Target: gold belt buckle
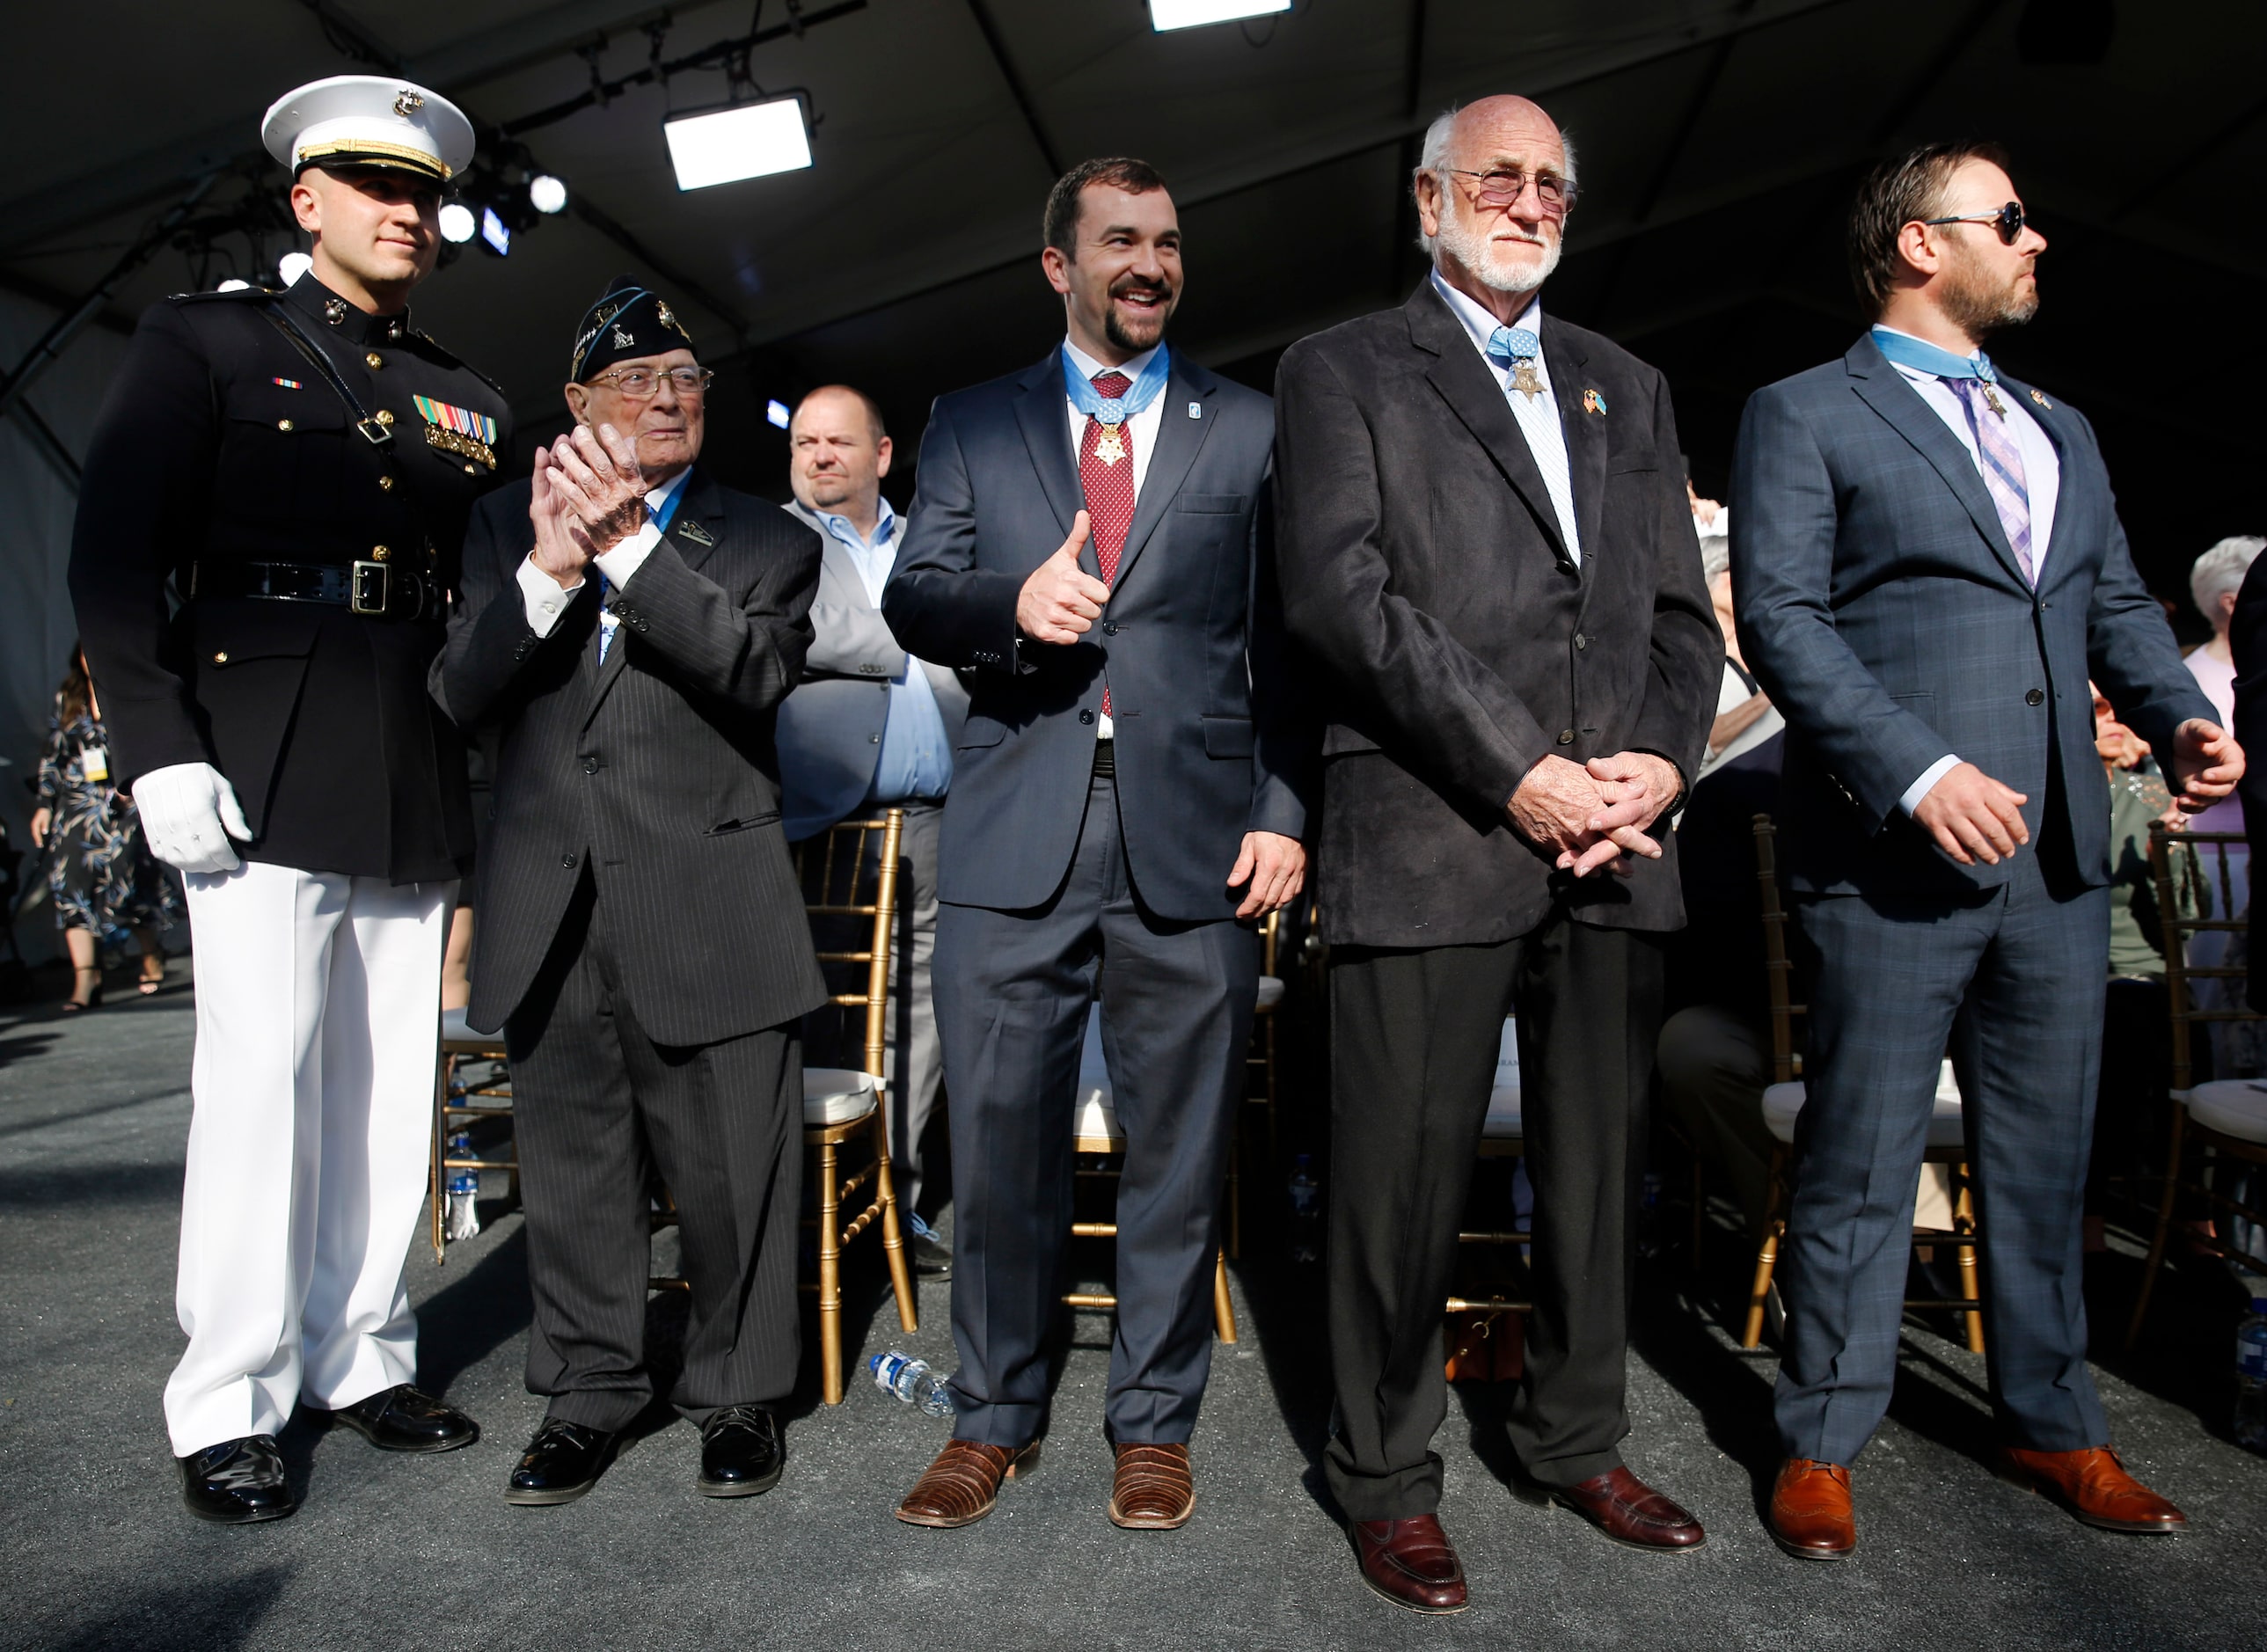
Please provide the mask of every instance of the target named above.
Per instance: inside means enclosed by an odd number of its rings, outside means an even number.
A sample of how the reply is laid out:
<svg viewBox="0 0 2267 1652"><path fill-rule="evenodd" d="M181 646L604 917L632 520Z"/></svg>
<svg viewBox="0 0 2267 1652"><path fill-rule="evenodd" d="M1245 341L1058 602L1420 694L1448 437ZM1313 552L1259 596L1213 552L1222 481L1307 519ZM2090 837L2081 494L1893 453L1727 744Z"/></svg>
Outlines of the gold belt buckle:
<svg viewBox="0 0 2267 1652"><path fill-rule="evenodd" d="M359 615L382 616L386 613L391 591L389 564L368 560L357 560L351 564L350 611ZM374 591L374 597L366 594Z"/></svg>

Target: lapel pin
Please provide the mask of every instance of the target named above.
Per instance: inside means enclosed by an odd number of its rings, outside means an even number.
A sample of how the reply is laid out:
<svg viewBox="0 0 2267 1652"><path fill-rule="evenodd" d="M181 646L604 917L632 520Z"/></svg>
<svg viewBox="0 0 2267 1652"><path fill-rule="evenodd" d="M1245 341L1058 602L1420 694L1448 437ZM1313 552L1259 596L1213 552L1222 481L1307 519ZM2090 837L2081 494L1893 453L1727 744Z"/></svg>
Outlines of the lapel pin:
<svg viewBox="0 0 2267 1652"><path fill-rule="evenodd" d="M1202 407L1200 401L1192 401L1187 404L1187 410L1188 417L1192 420L1201 419L1202 415Z"/></svg>
<svg viewBox="0 0 2267 1652"><path fill-rule="evenodd" d="M677 526L675 531L683 537L703 546L713 547L715 542L712 535L696 521L687 521Z"/></svg>
<svg viewBox="0 0 2267 1652"><path fill-rule="evenodd" d="M1607 413L1607 403L1596 388L1586 388L1583 393L1582 404L1586 411L1602 416Z"/></svg>
<svg viewBox="0 0 2267 1652"><path fill-rule="evenodd" d="M2029 392L2030 399L2042 408L2051 409L2053 404L2042 392L2034 388Z"/></svg>

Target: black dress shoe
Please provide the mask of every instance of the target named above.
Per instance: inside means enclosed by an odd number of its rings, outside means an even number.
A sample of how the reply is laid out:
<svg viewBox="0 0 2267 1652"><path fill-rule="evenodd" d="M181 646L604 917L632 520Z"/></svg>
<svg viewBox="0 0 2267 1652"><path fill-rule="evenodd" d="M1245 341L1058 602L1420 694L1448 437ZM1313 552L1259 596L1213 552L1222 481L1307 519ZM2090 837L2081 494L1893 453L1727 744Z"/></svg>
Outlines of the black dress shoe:
<svg viewBox="0 0 2267 1652"><path fill-rule="evenodd" d="M773 1488L781 1478L784 1460L783 1431L772 1412L756 1405L737 1405L718 1409L701 1427L701 1467L696 1484L700 1493L715 1498L755 1495Z"/></svg>
<svg viewBox="0 0 2267 1652"><path fill-rule="evenodd" d="M297 1505L289 1488L275 1438L260 1435L220 1443L177 1459L184 1481L184 1502L192 1513L203 1519L224 1524L247 1524L282 1518L293 1513Z"/></svg>
<svg viewBox="0 0 2267 1652"><path fill-rule="evenodd" d="M546 1418L508 1479L506 1501L522 1506L548 1506L571 1501L589 1491L611 1461L619 1435L556 1418Z"/></svg>
<svg viewBox="0 0 2267 1652"><path fill-rule="evenodd" d="M334 1424L351 1428L383 1450L414 1453L443 1452L468 1445L479 1439L479 1428L466 1414L405 1383L383 1390L344 1408L317 1412Z"/></svg>
<svg viewBox="0 0 2267 1652"><path fill-rule="evenodd" d="M952 1253L949 1246L935 1235L915 1233L910 1239L908 1248L915 1273L920 1276L941 1280L950 1280L952 1266Z"/></svg>

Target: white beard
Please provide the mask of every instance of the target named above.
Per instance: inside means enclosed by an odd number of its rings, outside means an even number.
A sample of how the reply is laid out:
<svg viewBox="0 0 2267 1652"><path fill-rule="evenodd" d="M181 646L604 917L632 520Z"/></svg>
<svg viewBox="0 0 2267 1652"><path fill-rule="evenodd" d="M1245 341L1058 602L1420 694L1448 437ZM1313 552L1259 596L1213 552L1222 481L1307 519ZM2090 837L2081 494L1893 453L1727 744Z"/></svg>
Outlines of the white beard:
<svg viewBox="0 0 2267 1652"><path fill-rule="evenodd" d="M1436 242L1491 290L1511 295L1530 294L1541 287L1555 269L1563 249L1563 237L1543 237L1544 254L1539 262L1514 268L1499 268L1499 247L1490 236L1465 219L1460 205L1455 215L1442 215Z"/></svg>

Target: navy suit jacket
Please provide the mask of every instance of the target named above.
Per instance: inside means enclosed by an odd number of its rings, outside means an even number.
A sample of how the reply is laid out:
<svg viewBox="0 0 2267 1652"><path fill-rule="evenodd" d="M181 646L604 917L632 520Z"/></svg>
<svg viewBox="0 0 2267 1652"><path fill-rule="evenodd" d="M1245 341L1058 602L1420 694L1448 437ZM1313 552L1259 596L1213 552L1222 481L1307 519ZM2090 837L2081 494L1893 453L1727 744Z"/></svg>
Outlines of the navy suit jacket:
<svg viewBox="0 0 2267 1652"><path fill-rule="evenodd" d="M1956 893L2007 883L2013 864L1960 866L1898 807L1903 792L1941 757L1954 753L2029 797L2021 811L2037 850L2051 804L2062 811L2078 877L2089 887L2108 883L2109 797L2094 745L2089 675L2126 723L2163 752L2181 721L2217 716L2183 664L2162 610L2136 574L2093 429L2077 411L2003 375L1999 385L2043 427L2060 459L2059 496L2038 590L2024 582L1990 496L1967 450L1867 335L1841 358L1757 392L1742 416L1730 493L1732 579L1740 635L1747 662L1788 722L1779 826L1790 886L1817 893Z"/></svg>
<svg viewBox="0 0 2267 1652"><path fill-rule="evenodd" d="M1320 732L1288 685L1267 524L1273 421L1269 398L1222 379L1174 351L1156 439L1104 614L1075 645L1019 642L1015 606L1025 580L1067 539L1082 499L1057 352L1022 372L939 399L921 448L915 503L882 609L898 641L916 657L974 673L941 831L939 896L946 902L1013 911L1045 904L1065 877L1084 817L1103 691L1111 692L1119 804L1133 881L1149 910L1177 921L1228 917L1238 902L1225 883L1249 830L1302 837ZM1098 578L1090 540L1081 564Z"/></svg>

